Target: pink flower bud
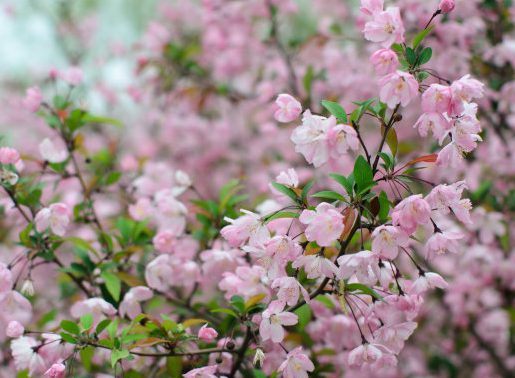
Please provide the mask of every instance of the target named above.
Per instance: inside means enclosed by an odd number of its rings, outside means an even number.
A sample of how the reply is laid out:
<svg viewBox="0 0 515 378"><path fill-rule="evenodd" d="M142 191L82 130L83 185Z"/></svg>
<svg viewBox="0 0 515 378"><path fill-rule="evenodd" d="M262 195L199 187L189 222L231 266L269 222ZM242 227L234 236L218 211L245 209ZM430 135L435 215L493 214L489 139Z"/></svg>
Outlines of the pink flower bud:
<svg viewBox="0 0 515 378"><path fill-rule="evenodd" d="M299 101L298 101L289 94L280 94L275 102L279 109L275 112L274 116L277 121L286 123L292 121L298 117L302 111L302 106Z"/></svg>
<svg viewBox="0 0 515 378"><path fill-rule="evenodd" d="M448 13L452 11L454 9L455 5L453 0L443 0L440 2L439 9L440 9L442 13Z"/></svg>
<svg viewBox="0 0 515 378"><path fill-rule="evenodd" d="M42 95L40 89L36 86L34 87L28 88L26 91L26 95L22 102L23 106L28 110L32 112L36 112L39 108L41 104L42 99Z"/></svg>
<svg viewBox="0 0 515 378"><path fill-rule="evenodd" d="M214 338L218 336L218 335L217 331L212 328L208 328L206 323L199 331L198 333L198 337L204 341L209 342L213 340Z"/></svg>
<svg viewBox="0 0 515 378"><path fill-rule="evenodd" d="M20 156L17 150L14 149L9 147L3 147L1 148L0 149L0 163L3 164L13 164L17 163L20 159Z"/></svg>
<svg viewBox="0 0 515 378"><path fill-rule="evenodd" d="M23 325L16 321L11 321L8 325L6 329L6 335L9 337L16 338L22 336L24 333L24 329Z"/></svg>
<svg viewBox="0 0 515 378"><path fill-rule="evenodd" d="M66 368L64 364L60 363L58 364L54 364L45 372L45 376L46 376L50 378L62 378L66 372Z"/></svg>

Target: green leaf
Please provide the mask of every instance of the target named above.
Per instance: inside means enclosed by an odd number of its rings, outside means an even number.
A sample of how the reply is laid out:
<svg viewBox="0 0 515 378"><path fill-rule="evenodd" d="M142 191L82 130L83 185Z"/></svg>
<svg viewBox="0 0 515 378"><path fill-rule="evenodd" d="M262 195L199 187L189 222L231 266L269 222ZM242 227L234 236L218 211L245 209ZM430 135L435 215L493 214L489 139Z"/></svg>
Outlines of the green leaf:
<svg viewBox="0 0 515 378"><path fill-rule="evenodd" d="M175 357L167 357L166 363L167 369L167 373L173 378L181 378L182 376L181 371L182 373L182 357L178 356L173 356Z"/></svg>
<svg viewBox="0 0 515 378"><path fill-rule="evenodd" d="M426 47L422 52L420 55L419 60L419 65L422 65L430 61L430 60L432 56L432 50L430 47Z"/></svg>
<svg viewBox="0 0 515 378"><path fill-rule="evenodd" d="M417 47L424 38L434 29L435 25L433 25L419 33L414 39L413 44L413 49L416 49Z"/></svg>
<svg viewBox="0 0 515 378"><path fill-rule="evenodd" d="M233 310L227 309L213 309L215 310L211 310L211 312L216 313L225 313L235 317L236 318L238 318L238 316Z"/></svg>
<svg viewBox="0 0 515 378"><path fill-rule="evenodd" d="M380 209L378 215L380 219L386 219L389 213L390 206L391 202L388 199L387 194L383 191L381 191L381 192L378 197L378 198L380 205Z"/></svg>
<svg viewBox="0 0 515 378"><path fill-rule="evenodd" d="M388 168L392 168L393 166L393 158L390 154L382 152L378 152L378 154L383 160L386 164Z"/></svg>
<svg viewBox="0 0 515 378"><path fill-rule="evenodd" d="M304 89L305 89L308 96L309 97L311 93L312 81L313 83L314 77L314 71L312 66L310 64L307 69L303 81Z"/></svg>
<svg viewBox="0 0 515 378"><path fill-rule="evenodd" d="M315 179L312 179L303 189L301 195L301 199L303 203L306 203L306 198L309 191L314 184L315 183Z"/></svg>
<svg viewBox="0 0 515 378"><path fill-rule="evenodd" d="M64 332L60 332L60 335L63 340L71 344L78 344L78 342L74 337L69 334Z"/></svg>
<svg viewBox="0 0 515 378"><path fill-rule="evenodd" d="M353 283L349 284L346 284L345 289L345 290L353 292L358 290L362 292L356 294L362 294L360 293L366 294L372 296L381 301L385 303L387 303L383 298L382 296L378 294L375 290L365 285L357 283Z"/></svg>
<svg viewBox="0 0 515 378"><path fill-rule="evenodd" d="M417 57L414 51L411 47L407 47L406 50L406 54L407 62L412 66L414 66L415 65L417 61Z"/></svg>
<svg viewBox="0 0 515 378"><path fill-rule="evenodd" d="M235 295L233 296L232 296L230 301L231 305L241 313L244 313L245 307L245 301L241 296Z"/></svg>
<svg viewBox="0 0 515 378"><path fill-rule="evenodd" d="M103 279L104 279L107 289L112 296L117 302L120 300L121 288L121 281L117 276L112 273L108 272L104 272L100 274Z"/></svg>
<svg viewBox="0 0 515 378"><path fill-rule="evenodd" d="M58 95L54 97L53 101L54 105L58 110L62 110L66 108L67 107L67 103L66 99L62 96L60 95Z"/></svg>
<svg viewBox="0 0 515 378"><path fill-rule="evenodd" d="M312 313L309 305L305 304L293 312L298 316L298 324L296 325L299 330L303 330L306 325L308 324L311 319L312 315Z"/></svg>
<svg viewBox="0 0 515 378"><path fill-rule="evenodd" d="M96 334L98 335L111 323L111 319L105 319L98 323L98 324L96 328Z"/></svg>
<svg viewBox="0 0 515 378"><path fill-rule="evenodd" d="M371 166L361 154L357 159L354 166L353 173L354 179L357 185L359 192L363 186L367 183L373 181L373 174Z"/></svg>
<svg viewBox="0 0 515 378"><path fill-rule="evenodd" d="M395 130L396 129L391 128L388 132L388 133L386 137L386 142L390 149L393 157L396 155L398 147L398 141L397 134Z"/></svg>
<svg viewBox="0 0 515 378"><path fill-rule="evenodd" d="M363 194L369 190L373 187L377 185L378 185L378 183L374 181L368 181L370 182L363 183L361 188L359 189L358 193L356 193L358 196ZM362 200L365 200L365 197L363 197Z"/></svg>
<svg viewBox="0 0 515 378"><path fill-rule="evenodd" d="M94 348L90 346L80 349L80 353L82 364L86 370L88 373L91 369L91 360L94 354Z"/></svg>
<svg viewBox="0 0 515 378"><path fill-rule="evenodd" d="M19 238L21 243L26 246L28 247L32 246L32 244L29 239L29 235L31 231L33 228L33 224L31 223L29 223L25 229L19 233Z"/></svg>
<svg viewBox="0 0 515 378"><path fill-rule="evenodd" d="M61 328L65 331L72 334L78 335L80 334L80 330L78 325L75 322L67 320L62 320L60 324Z"/></svg>
<svg viewBox="0 0 515 378"><path fill-rule="evenodd" d="M118 327L118 325L119 321L117 317L114 322L113 320L107 327L108 334L111 339L113 339L115 338Z"/></svg>
<svg viewBox="0 0 515 378"><path fill-rule="evenodd" d="M338 104L334 102L323 100L322 105L332 114L343 123L347 123L348 121L347 115L343 107Z"/></svg>
<svg viewBox="0 0 515 378"><path fill-rule="evenodd" d="M352 185L345 176L333 173L330 173L329 176L342 185L350 196L352 197L353 192L352 187Z"/></svg>
<svg viewBox="0 0 515 378"><path fill-rule="evenodd" d="M92 326L93 322L94 319L92 314L84 314L80 319L80 323L82 324L83 328L87 330L88 329Z"/></svg>
<svg viewBox="0 0 515 378"><path fill-rule="evenodd" d="M320 302L325 306L331 309L334 309L335 307L333 302L325 295L319 295L314 298L314 299L319 301Z"/></svg>
<svg viewBox="0 0 515 378"><path fill-rule="evenodd" d="M325 198L337 200L345 202L347 202L347 201L342 195L332 191L321 191L310 196L312 197L321 198Z"/></svg>
<svg viewBox="0 0 515 378"><path fill-rule="evenodd" d="M418 78L420 82L424 81L428 76L429 78L429 74L426 72L421 72L418 74Z"/></svg>
<svg viewBox="0 0 515 378"><path fill-rule="evenodd" d="M298 202L298 198L296 193L290 188L284 185L280 184L276 182L271 182L271 185L277 190L286 195L296 202Z"/></svg>
<svg viewBox="0 0 515 378"><path fill-rule="evenodd" d="M60 238L59 241L68 241L74 243L74 244L90 251L97 257L100 258L100 257L97 251L93 248L91 244L85 240L78 237L76 237L70 236L72 237L68 237Z"/></svg>
<svg viewBox="0 0 515 378"><path fill-rule="evenodd" d="M123 124L119 121L115 119L106 117L96 116L90 114L86 114L82 117L82 121L85 123L94 124L111 124L121 129L125 128L124 127Z"/></svg>
<svg viewBox="0 0 515 378"><path fill-rule="evenodd" d="M392 44L391 48L392 48L396 51L401 53L405 52L404 51L403 47L399 44L395 43L396 44Z"/></svg>
<svg viewBox="0 0 515 378"><path fill-rule="evenodd" d="M298 218L299 216L299 214L298 213L290 212L275 212L262 218L265 219L265 223L267 223L271 221L276 219L287 218Z"/></svg>
<svg viewBox="0 0 515 378"><path fill-rule="evenodd" d="M113 349L111 352L111 365L113 369L114 367L119 360L129 356L130 354L128 350L123 350Z"/></svg>
<svg viewBox="0 0 515 378"><path fill-rule="evenodd" d="M117 182L120 178L122 174L121 172L112 172L106 179L106 185L108 186L113 184Z"/></svg>

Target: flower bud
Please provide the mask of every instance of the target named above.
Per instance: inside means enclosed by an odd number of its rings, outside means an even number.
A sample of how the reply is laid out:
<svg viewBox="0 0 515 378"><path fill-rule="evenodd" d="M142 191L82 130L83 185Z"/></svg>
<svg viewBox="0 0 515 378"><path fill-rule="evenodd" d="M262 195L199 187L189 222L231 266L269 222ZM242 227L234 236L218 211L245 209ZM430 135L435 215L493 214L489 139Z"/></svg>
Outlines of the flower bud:
<svg viewBox="0 0 515 378"><path fill-rule="evenodd" d="M30 278L26 280L25 280L22 286L20 291L22 295L27 296L33 296L35 293L33 282Z"/></svg>
<svg viewBox="0 0 515 378"><path fill-rule="evenodd" d="M192 184L192 182L188 174L181 170L177 170L175 174L175 179L179 185L186 187L190 187Z"/></svg>
<svg viewBox="0 0 515 378"><path fill-rule="evenodd" d="M455 5L453 0L443 0L440 2L439 9L443 13L448 13L452 11L454 9Z"/></svg>
<svg viewBox="0 0 515 378"><path fill-rule="evenodd" d="M257 367L261 367L266 356L265 355L262 349L263 348L258 347L256 350L256 352L253 360L253 364Z"/></svg>
<svg viewBox="0 0 515 378"><path fill-rule="evenodd" d="M61 363L57 364L54 364L45 372L45 376L51 378L62 378L64 375L66 371L66 366Z"/></svg>
<svg viewBox="0 0 515 378"><path fill-rule="evenodd" d="M23 325L16 321L11 321L8 325L6 329L6 335L9 337L16 338L22 336L24 333L24 329Z"/></svg>

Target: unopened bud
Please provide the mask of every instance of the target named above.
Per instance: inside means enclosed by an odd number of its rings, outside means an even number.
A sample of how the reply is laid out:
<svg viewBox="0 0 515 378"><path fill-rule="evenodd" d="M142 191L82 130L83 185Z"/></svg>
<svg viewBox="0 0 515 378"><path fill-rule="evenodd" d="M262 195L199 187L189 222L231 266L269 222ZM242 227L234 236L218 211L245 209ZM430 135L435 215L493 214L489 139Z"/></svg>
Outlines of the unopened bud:
<svg viewBox="0 0 515 378"><path fill-rule="evenodd" d="M401 114L395 114L394 119L393 117L394 121L395 122L400 122L403 118Z"/></svg>
<svg viewBox="0 0 515 378"><path fill-rule="evenodd" d="M441 13L448 13L452 11L454 9L455 5L453 0L443 0L440 2L439 9L440 11L441 9Z"/></svg>
<svg viewBox="0 0 515 378"><path fill-rule="evenodd" d="M256 350L256 352L253 360L253 364L257 367L261 367L266 356L265 355L263 351L259 346Z"/></svg>
<svg viewBox="0 0 515 378"><path fill-rule="evenodd" d="M25 281L22 286L20 291L22 295L27 296L33 296L35 293L34 286L32 281L30 278L26 280Z"/></svg>

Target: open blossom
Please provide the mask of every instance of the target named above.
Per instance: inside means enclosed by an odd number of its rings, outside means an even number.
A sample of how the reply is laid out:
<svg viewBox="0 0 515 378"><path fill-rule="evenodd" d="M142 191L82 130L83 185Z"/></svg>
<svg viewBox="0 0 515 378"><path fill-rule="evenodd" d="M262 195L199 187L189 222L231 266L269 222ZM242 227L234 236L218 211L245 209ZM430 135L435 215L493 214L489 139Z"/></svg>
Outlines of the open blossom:
<svg viewBox="0 0 515 378"><path fill-rule="evenodd" d="M145 271L145 279L149 287L156 290L162 291L166 291L169 287L174 276L173 268L170 263L171 256L167 254L164 254L159 256L148 264L147 265Z"/></svg>
<svg viewBox="0 0 515 378"><path fill-rule="evenodd" d="M280 184L292 187L297 188L299 184L299 178L297 173L294 168L290 168L286 171L282 171L277 177L276 175L275 181ZM271 184L269 184L270 191L271 191L279 202L284 203L288 203L293 202L291 198L279 191Z"/></svg>
<svg viewBox="0 0 515 378"><path fill-rule="evenodd" d="M289 326L297 324L298 320L298 316L294 313L283 311L285 303L281 301L273 301L263 313L259 329L259 333L263 340L271 339L275 343L281 342L284 338L285 332L283 326Z"/></svg>
<svg viewBox="0 0 515 378"><path fill-rule="evenodd" d="M218 336L218 332L214 329L209 327L207 327L207 323L200 328L200 329L198 333L198 337L204 341L207 342L211 342L214 338Z"/></svg>
<svg viewBox="0 0 515 378"><path fill-rule="evenodd" d="M398 7L390 7L383 11L377 11L373 13L374 20L366 23L363 32L367 40L374 42L380 42L383 47L386 48L390 47L394 43L400 43L404 42L404 26L400 15L400 11Z"/></svg>
<svg viewBox="0 0 515 378"><path fill-rule="evenodd" d="M433 83L425 90L422 96L422 109L426 112L434 112L442 114L444 113L448 113L450 110L452 96L451 87L439 84Z"/></svg>
<svg viewBox="0 0 515 378"><path fill-rule="evenodd" d="M60 363L56 364L54 364L45 372L45 376L51 378L62 378L66 372L66 368L64 364Z"/></svg>
<svg viewBox="0 0 515 378"><path fill-rule="evenodd" d="M54 203L48 207L43 209L38 212L35 218L36 227L38 232L42 232L50 226L52 232L57 235L63 236L69 223L68 210L67 205L63 203Z"/></svg>
<svg viewBox="0 0 515 378"><path fill-rule="evenodd" d="M366 285L375 285L380 274L380 268L378 262L378 256L376 253L366 250L353 254L340 256L337 260L339 265L339 269L337 273L337 277L342 280L347 279L355 275L359 282Z"/></svg>
<svg viewBox="0 0 515 378"><path fill-rule="evenodd" d="M20 156L17 150L13 148L9 147L1 147L0 150L0 163L8 165L9 164L15 164L20 160Z"/></svg>
<svg viewBox="0 0 515 378"><path fill-rule="evenodd" d="M418 224L425 224L430 221L431 211L430 205L423 199L421 194L413 195L403 200L393 209L392 216L392 221L394 225L398 225L409 234L412 234L416 229Z"/></svg>
<svg viewBox="0 0 515 378"><path fill-rule="evenodd" d="M16 321L11 321L8 325L5 332L8 337L16 338L22 336L24 333L24 329L23 325Z"/></svg>
<svg viewBox="0 0 515 378"><path fill-rule="evenodd" d="M349 366L353 367L357 367L361 366L365 364L369 364L378 361L383 355L383 350L387 348L375 344L364 343L359 346L355 348L350 352L348 356L348 360Z"/></svg>
<svg viewBox="0 0 515 378"><path fill-rule="evenodd" d="M35 87L28 88L26 91L26 95L22 102L24 107L31 112L36 112L39 108L41 104L42 100L42 95L40 90L39 87L35 86Z"/></svg>
<svg viewBox="0 0 515 378"><path fill-rule="evenodd" d="M82 82L83 78L83 74L82 70L78 67L70 67L64 72L58 72L57 76L61 79L65 81L69 84L74 86L78 85Z"/></svg>
<svg viewBox="0 0 515 378"><path fill-rule="evenodd" d="M384 75L395 72L398 64L398 58L396 53L390 49L380 49L372 54L370 58L370 63L374 66L376 73L380 75Z"/></svg>
<svg viewBox="0 0 515 378"><path fill-rule="evenodd" d="M138 286L130 289L125 295L123 300L120 304L119 308L119 312L122 317L126 315L131 319L133 319L141 313L141 307L140 302L151 299L153 295L152 290L147 287L143 286Z"/></svg>
<svg viewBox="0 0 515 378"><path fill-rule="evenodd" d="M279 372L283 372L283 378L308 378L307 372L310 372L314 370L314 365L311 361L306 355L302 353L302 347L297 347L288 353L286 360L282 363L278 369Z"/></svg>
<svg viewBox="0 0 515 378"><path fill-rule="evenodd" d="M280 108L275 112L274 116L277 121L286 123L295 120L299 116L302 111L302 105L295 98L288 94L280 94L276 100L276 105Z"/></svg>
<svg viewBox="0 0 515 378"><path fill-rule="evenodd" d="M419 85L416 79L409 73L397 70L397 71L389 74L379 80L378 83L381 87L380 94L380 100L388 105L389 108L393 108L399 103L404 106L408 105L418 94Z"/></svg>
<svg viewBox="0 0 515 378"><path fill-rule="evenodd" d="M67 159L68 155L67 151L63 149L64 150L58 150L50 139L46 138L39 144L39 150L44 160L53 163L59 163L63 162Z"/></svg>
<svg viewBox="0 0 515 378"><path fill-rule="evenodd" d="M433 131L433 136L439 140L440 146L447 135L452 128L452 125L446 117L439 113L435 112L431 112L429 113L423 113L418 119L414 126L416 128L418 128L419 133L422 137L426 137L429 131Z"/></svg>
<svg viewBox="0 0 515 378"><path fill-rule="evenodd" d="M443 254L447 251L455 254L458 250L458 240L463 238L464 234L456 232L446 231L441 232L435 232L428 240L426 244L426 251L425 258L430 259L434 257L434 255L439 255Z"/></svg>
<svg viewBox="0 0 515 378"><path fill-rule="evenodd" d="M331 278L335 276L338 270L335 264L328 259L323 256L315 255L302 255L296 259L292 265L293 268L298 268L303 266L307 274L307 278L312 279L320 277L320 276L331 277Z"/></svg>
<svg viewBox="0 0 515 378"><path fill-rule="evenodd" d="M439 5L439 11L440 9L442 13L448 13L452 11L454 9L455 5L453 0L441 0L440 4Z"/></svg>
<svg viewBox="0 0 515 378"><path fill-rule="evenodd" d="M260 216L252 212L243 209L240 211L247 214L234 220L226 217L225 220L231 224L224 227L220 232L223 237L227 240L232 247L241 247L247 240L251 246L256 246L265 243L270 238L270 233Z"/></svg>
<svg viewBox="0 0 515 378"><path fill-rule="evenodd" d="M177 243L176 234L169 230L159 231L154 237L153 240L153 245L157 252L162 253L166 253L171 254L174 250Z"/></svg>
<svg viewBox="0 0 515 378"><path fill-rule="evenodd" d="M13 276L11 271L6 264L2 263L0 263L0 292L9 291L12 289L13 285Z"/></svg>
<svg viewBox="0 0 515 378"><path fill-rule="evenodd" d="M277 294L278 299L283 302L291 306L297 303L301 292L304 299L307 303L311 303L309 295L305 288L300 284L296 278L292 277L281 277L273 280L271 287L274 288L279 287L279 290Z"/></svg>
<svg viewBox="0 0 515 378"><path fill-rule="evenodd" d="M399 247L407 247L409 243L409 237L401 228L393 226L384 226L384 225L375 229L372 235L372 251L379 254L384 259L395 259L397 256L399 251Z"/></svg>
<svg viewBox="0 0 515 378"><path fill-rule="evenodd" d="M33 338L23 336L11 341L11 350L15 365L17 370L29 369L29 375L33 376L37 374L43 373L46 364L42 356L36 351L32 349L40 344Z"/></svg>
<svg viewBox="0 0 515 378"><path fill-rule="evenodd" d="M334 117L328 118L311 114L309 109L303 113L302 125L294 129L291 136L291 139L295 145L295 151L302 154L308 163L312 163L316 168L326 163L329 159L329 149L326 132L330 125L337 123Z"/></svg>
<svg viewBox="0 0 515 378"><path fill-rule="evenodd" d="M432 208L437 210L443 214L447 214L452 210L456 217L463 223L471 224L470 211L472 208L472 204L469 198L461 199L463 191L467 188L465 181L460 181L450 185L442 184L434 187L430 193L426 196L426 200Z"/></svg>
<svg viewBox="0 0 515 378"><path fill-rule="evenodd" d="M327 138L329 149L329 153L331 158L336 159L346 154L349 148L355 151L359 149L359 140L357 132L352 126L345 124L336 124L336 119L335 122L331 124L327 131Z"/></svg>
<svg viewBox="0 0 515 378"><path fill-rule="evenodd" d="M329 246L340 237L344 229L343 216L334 206L327 203L320 203L315 210L304 210L299 218L300 222L308 225L305 231L306 240L315 241L321 246Z"/></svg>
<svg viewBox="0 0 515 378"><path fill-rule="evenodd" d="M361 0L361 4L360 11L364 13L364 14L371 15L379 11L382 11L383 9L384 4L384 0Z"/></svg>
<svg viewBox="0 0 515 378"><path fill-rule="evenodd" d="M104 317L109 317L114 315L118 312L110 303L101 298L93 297L77 302L71 307L70 312L73 317L78 318L86 314L92 314L94 318L94 322L95 324L100 321Z"/></svg>
<svg viewBox="0 0 515 378"><path fill-rule="evenodd" d="M436 287L443 289L449 286L448 284L439 274L431 272L426 272L420 275L413 283L410 291L414 294L420 294L428 290L428 289L432 289Z"/></svg>
<svg viewBox="0 0 515 378"><path fill-rule="evenodd" d="M211 365L213 366L208 366L191 370L183 375L186 378L218 378L215 374L218 368L218 365Z"/></svg>

